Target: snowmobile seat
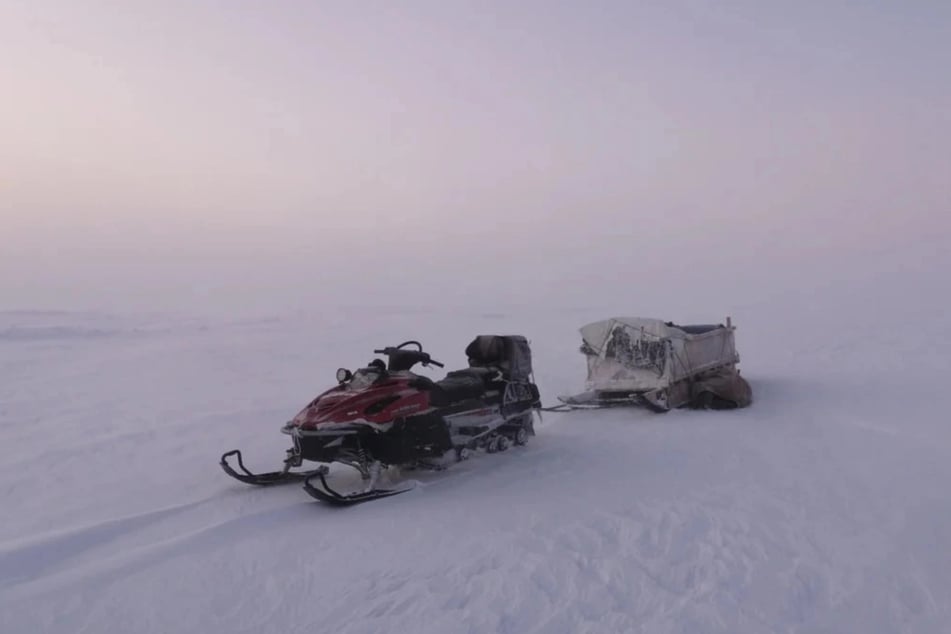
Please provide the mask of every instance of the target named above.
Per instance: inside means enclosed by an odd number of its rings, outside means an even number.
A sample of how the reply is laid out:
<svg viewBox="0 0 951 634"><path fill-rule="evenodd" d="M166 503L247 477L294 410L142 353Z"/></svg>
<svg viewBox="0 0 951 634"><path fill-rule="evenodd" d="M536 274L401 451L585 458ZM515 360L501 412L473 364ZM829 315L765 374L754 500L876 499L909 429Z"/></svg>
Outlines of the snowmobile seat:
<svg viewBox="0 0 951 634"><path fill-rule="evenodd" d="M446 378L467 377L474 378L478 380L487 387L502 379L500 369L496 367L485 367L478 366L452 371L447 374Z"/></svg>
<svg viewBox="0 0 951 634"><path fill-rule="evenodd" d="M434 393L438 400L443 400L447 403L453 403L473 398L480 398L485 393L485 384L480 377L466 371L451 372L446 378L435 382L435 386L439 389Z"/></svg>

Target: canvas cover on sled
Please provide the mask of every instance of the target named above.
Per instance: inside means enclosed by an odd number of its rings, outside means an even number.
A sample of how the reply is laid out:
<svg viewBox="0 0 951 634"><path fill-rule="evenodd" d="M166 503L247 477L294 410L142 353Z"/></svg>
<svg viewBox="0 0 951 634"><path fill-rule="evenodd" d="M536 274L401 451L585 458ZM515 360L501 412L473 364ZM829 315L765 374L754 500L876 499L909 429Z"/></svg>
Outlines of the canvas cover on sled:
<svg viewBox="0 0 951 634"><path fill-rule="evenodd" d="M740 376L735 367L739 360L735 345L732 326L716 325L700 325L682 326L656 319L633 317L616 317L588 324L580 329L583 340L581 350L586 356L588 371L585 387L587 394L624 393L646 394L656 390L670 389L674 406L689 405L696 401L725 406L744 407L752 401L749 386Z"/></svg>

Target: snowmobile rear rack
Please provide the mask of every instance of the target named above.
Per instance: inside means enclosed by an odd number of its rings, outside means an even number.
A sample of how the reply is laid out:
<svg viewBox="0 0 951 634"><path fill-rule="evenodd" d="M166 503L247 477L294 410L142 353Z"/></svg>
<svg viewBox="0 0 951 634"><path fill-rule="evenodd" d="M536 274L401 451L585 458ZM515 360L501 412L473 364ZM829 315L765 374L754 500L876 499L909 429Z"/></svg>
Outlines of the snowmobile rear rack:
<svg viewBox="0 0 951 634"><path fill-rule="evenodd" d="M328 484L325 477L325 471L318 470L304 480L303 488L307 493L316 499L334 506L350 506L365 502L392 496L413 490L414 486L400 489L373 489L363 492L344 495L332 489ZM316 485L311 482L315 478L319 478L320 484Z"/></svg>
<svg viewBox="0 0 951 634"><path fill-rule="evenodd" d="M236 449L225 453L221 456L220 465L227 474L244 483L260 486L269 486L303 481L310 477L327 470L325 465L313 470L299 472L291 472L288 467L281 471L277 471L255 474L249 471L243 463L241 451ZM241 473L234 470L227 460L230 456L235 456Z"/></svg>

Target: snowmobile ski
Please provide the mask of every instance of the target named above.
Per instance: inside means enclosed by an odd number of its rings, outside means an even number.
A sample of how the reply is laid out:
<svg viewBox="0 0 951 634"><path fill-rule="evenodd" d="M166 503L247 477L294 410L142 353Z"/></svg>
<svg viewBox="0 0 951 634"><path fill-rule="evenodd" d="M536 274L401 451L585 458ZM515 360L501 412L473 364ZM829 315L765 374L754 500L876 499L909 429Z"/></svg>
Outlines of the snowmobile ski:
<svg viewBox="0 0 951 634"><path fill-rule="evenodd" d="M322 502L335 506L350 506L365 502L393 496L413 490L414 486L398 489L372 489L367 491L344 495L332 489L327 483L324 471L319 470L304 480L303 488L309 495ZM319 478L320 484L316 485L311 482L315 478Z"/></svg>
<svg viewBox="0 0 951 634"><path fill-rule="evenodd" d="M316 469L302 472L293 472L288 470L276 471L257 474L251 472L245 467L240 450L232 450L222 455L220 465L227 474L244 483L259 486L270 486L303 481L312 476L327 470L326 466L322 465ZM228 462L228 458L233 456L236 458L240 473L233 468Z"/></svg>

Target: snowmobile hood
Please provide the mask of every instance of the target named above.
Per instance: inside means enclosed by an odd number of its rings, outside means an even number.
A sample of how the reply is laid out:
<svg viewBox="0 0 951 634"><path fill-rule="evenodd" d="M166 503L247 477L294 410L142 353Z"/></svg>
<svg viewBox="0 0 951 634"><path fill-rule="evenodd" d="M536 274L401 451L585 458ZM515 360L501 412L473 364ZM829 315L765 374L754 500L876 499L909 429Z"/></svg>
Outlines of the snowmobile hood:
<svg viewBox="0 0 951 634"><path fill-rule="evenodd" d="M391 422L397 418L423 412L429 408L428 394L416 388L410 387L411 376L391 376L384 377L371 385L355 388L347 384L335 387L320 395L298 413L290 422L291 426L304 430L314 430L323 425L331 426L341 423L367 422L381 424Z"/></svg>

